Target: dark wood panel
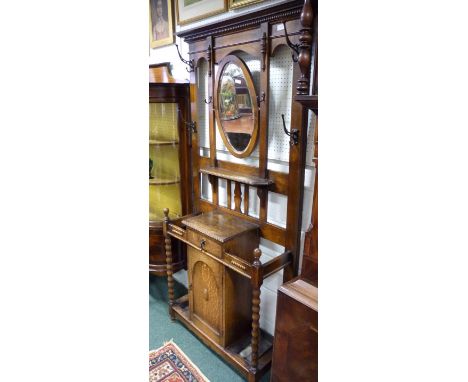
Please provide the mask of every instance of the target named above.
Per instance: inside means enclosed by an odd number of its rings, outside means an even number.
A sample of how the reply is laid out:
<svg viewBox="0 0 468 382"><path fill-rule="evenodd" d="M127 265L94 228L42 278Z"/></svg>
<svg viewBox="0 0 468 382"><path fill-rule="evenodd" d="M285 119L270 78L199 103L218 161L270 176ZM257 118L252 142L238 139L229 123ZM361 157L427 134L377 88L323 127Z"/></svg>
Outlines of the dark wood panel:
<svg viewBox="0 0 468 382"><path fill-rule="evenodd" d="M271 377L271 382L297 381L314 382L318 381L318 322L317 299L317 289L301 280L293 280L293 282L283 285L278 292L277 314L275 331ZM295 288L296 283L303 283Z"/></svg>

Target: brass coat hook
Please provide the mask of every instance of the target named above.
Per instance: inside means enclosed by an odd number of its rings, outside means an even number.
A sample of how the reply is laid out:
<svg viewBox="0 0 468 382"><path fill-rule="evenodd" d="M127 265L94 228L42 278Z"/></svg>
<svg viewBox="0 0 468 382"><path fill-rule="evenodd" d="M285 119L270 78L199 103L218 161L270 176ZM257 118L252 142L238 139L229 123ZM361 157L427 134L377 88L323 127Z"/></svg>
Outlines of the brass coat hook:
<svg viewBox="0 0 468 382"><path fill-rule="evenodd" d="M177 52L181 61L187 65L189 65L190 69L190 70L186 68L187 72L189 72L189 73L194 71L194 61L193 59L189 60L186 60L182 57L178 47L178 44L175 44L175 46L177 50Z"/></svg>
<svg viewBox="0 0 468 382"><path fill-rule="evenodd" d="M283 129L286 135L288 135L290 138L290 144L291 146L296 145L298 144L299 138L299 133L298 129L291 129L290 132L286 129L285 119L284 118L284 114L281 114L283 123Z"/></svg>
<svg viewBox="0 0 468 382"><path fill-rule="evenodd" d="M297 63L298 62L299 48L299 44L293 44L289 38L286 27L286 24L283 20L283 24L286 42L289 47L295 52L296 56L292 52L292 58L293 62Z"/></svg>

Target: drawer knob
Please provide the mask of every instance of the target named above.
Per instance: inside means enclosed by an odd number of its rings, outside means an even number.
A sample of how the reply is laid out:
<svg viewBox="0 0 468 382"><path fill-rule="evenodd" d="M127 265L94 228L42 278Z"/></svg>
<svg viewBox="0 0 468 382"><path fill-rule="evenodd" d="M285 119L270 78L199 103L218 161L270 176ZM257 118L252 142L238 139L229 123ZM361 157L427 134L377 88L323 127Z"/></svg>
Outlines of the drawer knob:
<svg viewBox="0 0 468 382"><path fill-rule="evenodd" d="M206 244L206 240L204 239L203 238L200 242L200 247L202 250L206 249L204 248Z"/></svg>

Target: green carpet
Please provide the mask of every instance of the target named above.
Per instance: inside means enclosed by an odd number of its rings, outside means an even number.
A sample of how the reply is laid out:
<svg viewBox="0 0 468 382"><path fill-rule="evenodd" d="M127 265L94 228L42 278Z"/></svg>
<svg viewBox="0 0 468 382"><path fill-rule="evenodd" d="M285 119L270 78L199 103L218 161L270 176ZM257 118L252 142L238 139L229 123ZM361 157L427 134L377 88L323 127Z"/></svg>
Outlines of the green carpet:
<svg viewBox="0 0 468 382"><path fill-rule="evenodd" d="M149 350L160 348L165 341L172 339L211 382L241 382L246 380L218 356L207 347L179 322L172 322L168 314L167 279L162 277L158 277L150 276L149 283ZM186 289L180 284L175 282L175 294L177 298L187 293ZM261 380L261 382L268 382L270 377L268 372Z"/></svg>

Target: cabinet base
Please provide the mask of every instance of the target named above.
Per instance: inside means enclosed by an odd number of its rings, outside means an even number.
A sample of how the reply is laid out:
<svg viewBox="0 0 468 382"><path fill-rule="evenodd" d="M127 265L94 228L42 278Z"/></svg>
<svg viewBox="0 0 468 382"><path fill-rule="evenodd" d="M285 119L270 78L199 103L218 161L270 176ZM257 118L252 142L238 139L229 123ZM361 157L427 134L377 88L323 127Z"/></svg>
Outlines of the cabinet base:
<svg viewBox="0 0 468 382"><path fill-rule="evenodd" d="M188 303L188 295L185 295L174 302L173 306L169 307L170 315L173 316L183 324L201 340L206 345L215 352L236 369L246 378L248 382L258 382L263 375L270 369L272 358L272 347L273 337L265 332L261 331L260 337L258 365L256 369L252 368L249 354L245 357L239 354L243 349L250 344L251 340L250 334L242 337L237 341L231 345L225 348L216 343L195 326L195 325L190 319Z"/></svg>

